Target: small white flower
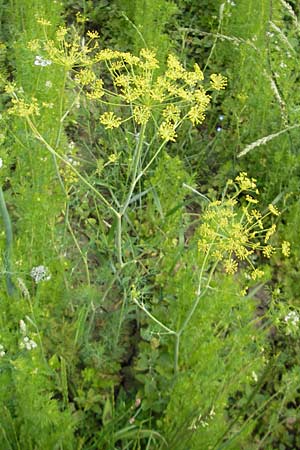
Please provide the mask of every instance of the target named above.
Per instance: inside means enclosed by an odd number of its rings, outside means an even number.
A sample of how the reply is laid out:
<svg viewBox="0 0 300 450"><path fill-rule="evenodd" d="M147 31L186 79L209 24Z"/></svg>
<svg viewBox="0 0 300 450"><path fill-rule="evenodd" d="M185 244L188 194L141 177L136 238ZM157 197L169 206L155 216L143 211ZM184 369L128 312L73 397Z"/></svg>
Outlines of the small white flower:
<svg viewBox="0 0 300 450"><path fill-rule="evenodd" d="M67 159L69 163L70 163L74 166L78 166L79 164L79 162L75 160L74 159L73 157L69 156Z"/></svg>
<svg viewBox="0 0 300 450"><path fill-rule="evenodd" d="M42 265L35 267L33 267L30 273L31 277L34 279L35 283L38 283L42 281L47 281L51 279L51 275L48 268Z"/></svg>
<svg viewBox="0 0 300 450"><path fill-rule="evenodd" d="M19 322L20 330L23 335L26 335L27 329L25 322L21 319Z"/></svg>
<svg viewBox="0 0 300 450"><path fill-rule="evenodd" d="M290 311L285 317L284 319L286 323L289 323L293 325L293 326L297 326L298 323L300 319L298 314L294 311Z"/></svg>
<svg viewBox="0 0 300 450"><path fill-rule="evenodd" d="M31 340L29 341L31 345L31 347L32 349L37 347L37 345L35 341Z"/></svg>
<svg viewBox="0 0 300 450"><path fill-rule="evenodd" d="M0 168L2 168L3 164L3 160L4 159L0 158Z"/></svg>
<svg viewBox="0 0 300 450"><path fill-rule="evenodd" d="M36 56L35 58L34 65L41 65L41 60L43 59L39 56Z"/></svg>
<svg viewBox="0 0 300 450"><path fill-rule="evenodd" d="M48 79L45 83L45 85L47 88L51 88L52 86L52 82L49 80Z"/></svg>
<svg viewBox="0 0 300 450"><path fill-rule="evenodd" d="M52 64L52 61L48 60L45 59L40 56L37 55L35 58L34 65L39 66L40 66L44 67Z"/></svg>
<svg viewBox="0 0 300 450"><path fill-rule="evenodd" d="M27 350L31 350L37 347L37 344L35 343L36 342L30 339L25 345L25 346Z"/></svg>
<svg viewBox="0 0 300 450"><path fill-rule="evenodd" d="M4 350L4 348L2 344L0 344L0 357L4 357L6 353Z"/></svg>
<svg viewBox="0 0 300 450"><path fill-rule="evenodd" d="M258 380L258 379L257 375L255 371L252 371L252 377L255 382L259 381Z"/></svg>
<svg viewBox="0 0 300 450"><path fill-rule="evenodd" d="M22 349L26 348L25 349L29 351L37 347L37 346L36 342L28 338L30 337L26 336L25 336L21 342L20 344L20 348Z"/></svg>

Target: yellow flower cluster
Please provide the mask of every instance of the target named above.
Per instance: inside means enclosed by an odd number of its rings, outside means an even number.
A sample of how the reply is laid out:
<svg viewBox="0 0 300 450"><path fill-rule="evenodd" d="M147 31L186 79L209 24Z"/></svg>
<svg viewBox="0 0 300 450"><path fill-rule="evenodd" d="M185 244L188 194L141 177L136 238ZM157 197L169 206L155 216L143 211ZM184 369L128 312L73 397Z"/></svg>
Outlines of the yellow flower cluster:
<svg viewBox="0 0 300 450"><path fill-rule="evenodd" d="M54 39L49 39L45 28L44 31L46 38L44 42L39 42L38 40L30 41L27 46L31 50L41 48L46 51L50 60L55 64L63 66L68 70L78 67L85 67L92 64L91 54L99 47L98 43L95 39L99 36L97 32L89 32L87 35L89 39L87 45L85 42L75 31L70 28L60 26L56 31ZM44 27L48 25L44 19L37 21Z"/></svg>
<svg viewBox="0 0 300 450"><path fill-rule="evenodd" d="M236 178L235 180L241 191L254 190L258 193L256 189L256 182L257 180L253 178L249 179L246 172L241 172Z"/></svg>
<svg viewBox="0 0 300 450"><path fill-rule="evenodd" d="M291 256L290 255L290 243L286 241L283 241L282 244L282 254L287 257Z"/></svg>
<svg viewBox="0 0 300 450"><path fill-rule="evenodd" d="M264 216L253 208L253 204L259 201L248 194L249 190L253 194L257 193L256 180L248 177L244 172L238 175L234 181L230 180L228 185L234 185L236 193L219 201L211 202L203 215L203 221L198 230L198 250L203 255L208 253L218 261L222 261L225 272L229 274L234 274L238 269L238 265L239 261L246 261L251 269L251 278L255 280L263 276L263 271L254 267L251 256L255 251L260 250L265 257L269 258L274 254L276 250L273 246L269 244L269 240L276 230L276 225L272 224L269 228L265 228L264 224L265 218L271 214L279 215L279 211L273 205L269 206L269 210ZM285 256L289 256L290 250L290 244L286 241L282 243L282 251ZM236 208L238 202L243 204L243 199L246 199L246 205L240 210Z"/></svg>
<svg viewBox="0 0 300 450"><path fill-rule="evenodd" d="M100 116L100 122L108 129L118 128L122 122L122 120L121 118L116 116L113 112L106 112Z"/></svg>
<svg viewBox="0 0 300 450"><path fill-rule="evenodd" d="M76 70L74 78L75 82L90 100L98 100L107 106L107 112L100 117L100 122L108 129L116 128L125 120L132 119L136 125L146 125L151 118L157 129L158 134L163 141L175 141L177 135L176 130L183 121L188 120L195 126L202 123L211 98L207 91L213 89L217 90L224 89L227 81L222 75L211 74L211 83L207 90L203 85L204 75L198 64L194 64L193 70L187 70L174 55L169 55L165 74L160 74L159 63L155 51L148 49L142 49L137 57L128 52L115 51L108 49L100 50L98 42L99 35L97 31L88 31L85 40L69 28L62 26L58 28L53 38L48 38L46 27L50 24L44 19L37 20L44 28L45 42L37 40L28 42L28 46L32 51L43 50L51 63L64 66L67 71ZM106 74L103 78L99 76L98 64L103 64L103 69ZM122 105L122 114L118 111ZM107 78L107 71L111 79ZM117 115L123 118L116 119Z"/></svg>
<svg viewBox="0 0 300 450"><path fill-rule="evenodd" d="M272 204L269 204L268 208L271 213L276 216L279 216L280 214L279 209L278 211L277 207Z"/></svg>
<svg viewBox="0 0 300 450"><path fill-rule="evenodd" d="M24 99L20 98L12 98L11 103L12 101L12 106L8 111L8 113L22 117L28 117L34 115L39 115L39 108L38 103L36 98L32 98L30 103L26 102Z"/></svg>
<svg viewBox="0 0 300 450"><path fill-rule="evenodd" d="M91 40L96 39L100 37L98 32L96 31L89 31L88 30L87 35Z"/></svg>
<svg viewBox="0 0 300 450"><path fill-rule="evenodd" d="M225 89L227 85L227 81L226 77L225 77L220 74L213 74L210 76L211 82L211 86L213 89L218 91L221 90Z"/></svg>
<svg viewBox="0 0 300 450"><path fill-rule="evenodd" d="M46 27L51 26L51 22L50 21L46 19L41 17L42 18L37 18L37 23L43 26L44 27Z"/></svg>
<svg viewBox="0 0 300 450"><path fill-rule="evenodd" d="M81 70L75 75L75 81L83 86L90 85L95 81L96 77L95 73L90 69L89 68L85 68Z"/></svg>
<svg viewBox="0 0 300 450"><path fill-rule="evenodd" d="M164 141L170 141L175 142L176 140L177 135L175 130L176 130L175 126L172 122L168 121L163 121L165 122L162 122L159 128L159 133L161 137Z"/></svg>
<svg viewBox="0 0 300 450"><path fill-rule="evenodd" d="M150 117L151 113L151 109L148 107L144 105L140 105L142 106L135 106L133 109L133 113L134 119L137 124L146 124L148 121Z"/></svg>
<svg viewBox="0 0 300 450"><path fill-rule="evenodd" d="M76 75L76 81L84 87L89 98L99 99L104 96L106 97L100 100L107 103L115 103L117 99L123 106L128 105L135 123L139 125L146 124L151 118L155 117L159 135L165 141L175 141L177 136L176 129L186 119L190 120L193 125L201 124L205 118L205 112L210 102L210 96L202 84L204 76L199 66L195 64L192 71L187 71L174 55L169 56L167 62L167 69L163 75L158 75L159 63L154 51L147 49L142 49L138 57L126 52L115 51L108 49L96 51L90 60L92 64L105 63L105 67L109 72L115 91L103 88L103 82L101 86L100 95L90 95L95 91L94 87L95 79L88 82L88 78L92 78L91 74L85 71ZM157 121L158 113L160 114L161 120ZM101 116L100 122L104 124ZM108 128L112 128L109 123Z"/></svg>

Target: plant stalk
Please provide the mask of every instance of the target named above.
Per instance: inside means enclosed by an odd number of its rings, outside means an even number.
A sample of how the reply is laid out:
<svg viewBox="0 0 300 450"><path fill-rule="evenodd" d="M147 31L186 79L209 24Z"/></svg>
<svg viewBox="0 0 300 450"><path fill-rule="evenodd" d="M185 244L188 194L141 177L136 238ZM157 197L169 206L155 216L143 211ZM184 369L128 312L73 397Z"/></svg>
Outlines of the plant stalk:
<svg viewBox="0 0 300 450"><path fill-rule="evenodd" d="M6 240L6 245L3 259L4 259L5 276L6 280L7 293L11 297L15 294L16 289L11 277L12 271L12 246L13 238L11 222L10 218L5 201L3 191L0 185L0 209L3 220Z"/></svg>

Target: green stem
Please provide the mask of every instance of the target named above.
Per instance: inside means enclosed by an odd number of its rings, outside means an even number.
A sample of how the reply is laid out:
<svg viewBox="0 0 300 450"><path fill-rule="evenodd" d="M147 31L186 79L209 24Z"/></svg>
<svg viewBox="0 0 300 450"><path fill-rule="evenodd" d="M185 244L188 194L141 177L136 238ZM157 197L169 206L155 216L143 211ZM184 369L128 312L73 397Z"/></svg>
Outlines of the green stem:
<svg viewBox="0 0 300 450"><path fill-rule="evenodd" d="M176 333L175 338L176 338L175 343L174 361L174 373L177 374L178 372L178 368L179 354L180 338L180 334Z"/></svg>
<svg viewBox="0 0 300 450"><path fill-rule="evenodd" d="M147 310L145 306L138 301L137 299L133 298L133 302L143 311L149 316L149 318L159 325L162 328L169 334L173 335L177 335L177 333L171 329L169 328L161 322Z"/></svg>
<svg viewBox="0 0 300 450"><path fill-rule="evenodd" d="M136 178L135 183L136 184L144 175L148 169L152 164L162 150L166 143L166 141L163 141L163 142L153 156L148 163L144 168L139 174Z"/></svg>
<svg viewBox="0 0 300 450"><path fill-rule="evenodd" d="M210 247L205 256L200 273L197 291L197 296L194 303L183 324L178 332L179 337L180 336L189 323L194 314L194 313L197 308L201 298L202 298L207 291L209 287L212 277L217 266L219 262L219 260L216 261L211 270L209 276L208 280L205 287L202 292L201 288L205 267L210 251L211 247Z"/></svg>
<svg viewBox="0 0 300 450"><path fill-rule="evenodd" d="M95 193L98 198L102 201L115 216L119 214L106 199L102 194L81 175L69 161L58 153L43 137L39 132L31 120L27 117L27 122L29 126L33 132L35 138L42 142L50 153L55 156L60 160L64 162L78 177L85 185L89 187L89 189Z"/></svg>
<svg viewBox="0 0 300 450"><path fill-rule="evenodd" d="M129 190L124 203L120 208L120 212L116 215L117 219L116 243L117 249L118 260L121 267L124 265L122 253L122 219L125 214L128 207L130 203L136 184L138 180L137 174L141 159L142 150L143 146L146 125L143 125L140 131L139 137L136 148L134 158L134 162L132 178Z"/></svg>
<svg viewBox="0 0 300 450"><path fill-rule="evenodd" d="M6 239L6 246L4 254L4 262L7 292L10 297L14 294L16 289L13 283L11 278L12 268L12 245L13 239L12 228L9 214L6 205L2 188L0 185L0 209L4 224L5 233Z"/></svg>
<svg viewBox="0 0 300 450"><path fill-rule="evenodd" d="M90 279L88 263L87 255L84 255L82 251L75 235L72 228L70 223L67 217L66 216L66 221L67 227L72 237L76 247L83 261L84 266L85 268L87 283L88 287L90 287Z"/></svg>
<svg viewBox="0 0 300 450"><path fill-rule="evenodd" d="M129 204L135 187L138 180L139 180L140 176L137 177L137 173L141 158L141 154L143 146L145 131L146 125L143 125L140 131L139 137L135 153L133 172L131 184L125 201L121 209L120 214L124 215Z"/></svg>
<svg viewBox="0 0 300 450"><path fill-rule="evenodd" d="M122 254L122 215L118 213L117 220L116 241L117 253L118 262L122 268L124 265Z"/></svg>

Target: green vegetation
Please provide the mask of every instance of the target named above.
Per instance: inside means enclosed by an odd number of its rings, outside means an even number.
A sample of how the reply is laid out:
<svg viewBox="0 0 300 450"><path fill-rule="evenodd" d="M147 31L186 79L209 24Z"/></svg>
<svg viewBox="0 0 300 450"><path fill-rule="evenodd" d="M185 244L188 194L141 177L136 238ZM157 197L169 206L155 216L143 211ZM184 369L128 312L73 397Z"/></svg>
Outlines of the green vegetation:
<svg viewBox="0 0 300 450"><path fill-rule="evenodd" d="M300 447L299 339L300 335L299 260L299 120L298 66L300 8L294 0L217 0L169 0L57 1L0 1L0 222L1 276L0 333L0 448L7 450L180 450L295 449Z"/></svg>

